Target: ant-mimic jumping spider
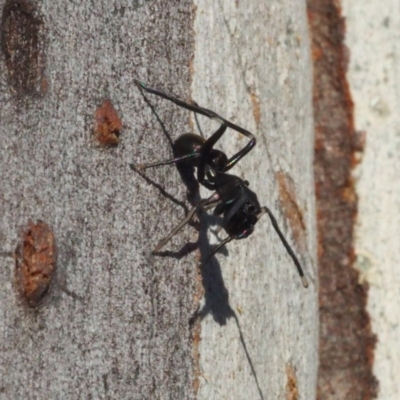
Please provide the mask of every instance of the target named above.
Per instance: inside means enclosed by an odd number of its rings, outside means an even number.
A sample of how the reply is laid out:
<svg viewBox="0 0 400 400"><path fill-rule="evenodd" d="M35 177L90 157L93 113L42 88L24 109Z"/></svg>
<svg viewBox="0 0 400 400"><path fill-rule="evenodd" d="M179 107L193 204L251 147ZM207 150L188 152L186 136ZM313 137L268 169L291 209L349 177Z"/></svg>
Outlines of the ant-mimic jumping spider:
<svg viewBox="0 0 400 400"><path fill-rule="evenodd" d="M201 200L187 215L156 247L153 253L157 252L192 219L197 211L214 208L213 215L222 216L222 227L228 235L212 252L206 259L205 263L222 247L234 239L245 239L253 232L255 225L264 213L268 213L273 226L285 248L296 266L304 287L308 287L308 282L296 256L283 235L272 212L266 207L261 207L255 193L249 189L249 182L227 172L255 146L256 140L253 134L223 118L213 111L201 107L196 104L189 104L158 90L147 87L144 83L136 81L138 88L142 91L157 95L174 103L179 106L196 113L203 115L220 123L220 127L207 140L197 134L183 134L173 143L175 158L168 160L146 164L133 164L132 167L138 170L164 165L180 163L188 166L197 168L197 182L215 193L206 199ZM222 136L228 127L242 134L250 139L246 146L229 158L221 151L213 148L216 143Z"/></svg>

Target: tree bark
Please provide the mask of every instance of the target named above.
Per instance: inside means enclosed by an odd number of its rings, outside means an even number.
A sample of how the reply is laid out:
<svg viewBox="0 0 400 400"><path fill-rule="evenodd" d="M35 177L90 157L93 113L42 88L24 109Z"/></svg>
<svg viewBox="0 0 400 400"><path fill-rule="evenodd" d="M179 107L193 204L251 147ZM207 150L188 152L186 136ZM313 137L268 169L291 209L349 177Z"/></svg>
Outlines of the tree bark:
<svg viewBox="0 0 400 400"><path fill-rule="evenodd" d="M302 287L293 265L266 216L260 221L251 237L228 245L226 257L221 256L203 273L205 308L209 313L201 324L199 399L268 399L315 398L315 384L318 356L315 248L315 214L313 176L313 127L311 101L312 83L308 32L305 3L296 1L274 2L213 2L198 1L195 22L196 37L192 91L194 99L255 133L258 141L255 149L234 168L234 173L250 181L250 187L257 192L261 204L270 207L301 260L311 284L307 290ZM244 145L244 139L232 132L222 145L229 155Z"/></svg>
<svg viewBox="0 0 400 400"><path fill-rule="evenodd" d="M364 147L358 155L360 162L354 172L356 187L359 198L358 214L355 226L355 239L354 250L356 258L355 267L359 273L359 284L369 287L366 308L370 318L370 329L376 336L376 346L366 349L370 369L376 378L376 387L370 398L385 399L400 398L400 382L395 377L400 367L400 350L399 341L400 329L398 313L400 276L398 272L400 257L399 237L400 233L400 185L398 177L400 166L399 103L398 71L399 65L398 33L400 28L399 1L394 0L386 2L384 7L377 1L365 2L344 0L343 5L343 13L346 20L346 45L350 53L348 79L354 105L354 120L355 128L364 140Z"/></svg>
<svg viewBox="0 0 400 400"><path fill-rule="evenodd" d="M98 1L94 3L2 1L2 46L0 82L1 148L0 281L3 289L0 293L0 393L3 398L239 399L246 398L310 399L315 397L318 331L315 214L313 178L313 136L309 42L304 2L226 2ZM231 171L250 182L250 188L257 193L261 204L270 207L304 268L311 287L304 290L290 259L265 215L250 238L230 244L201 269L197 262L207 256L216 240L209 228L215 219L200 215L200 235L195 224L182 230L158 255L150 255L156 244L174 227L200 197L182 182L179 172L173 165L148 170L143 174L131 170L128 164L168 159L172 154L167 132L174 141L180 134L197 130L191 113L155 96L147 95L165 130L133 82L136 78L186 101L193 100L256 134L258 146ZM54 234L57 252L57 271L49 290L37 306L26 303L15 281L15 250L22 241L30 220L46 222ZM99 109L108 98L118 114L106 117L123 123L117 147L100 146L93 132L99 124ZM230 130L217 146L230 155L248 140ZM198 121L207 138L216 126L203 117Z"/></svg>

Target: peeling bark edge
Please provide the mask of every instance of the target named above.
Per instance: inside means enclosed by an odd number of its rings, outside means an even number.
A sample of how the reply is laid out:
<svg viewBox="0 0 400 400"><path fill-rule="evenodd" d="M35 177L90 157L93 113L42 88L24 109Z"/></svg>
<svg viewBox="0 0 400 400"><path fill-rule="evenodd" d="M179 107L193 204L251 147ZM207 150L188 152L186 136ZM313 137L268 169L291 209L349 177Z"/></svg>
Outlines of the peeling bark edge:
<svg viewBox="0 0 400 400"><path fill-rule="evenodd" d="M314 70L314 89L313 96L316 137L315 148L315 173L317 204L317 223L319 239L320 319L320 365L318 383L318 399L375 399L378 391L378 383L372 371L376 338L371 329L370 317L366 309L368 293L368 284L359 284L359 273L354 267L354 225L356 221L358 200L351 173L357 162L357 154L360 150L358 136L354 127L353 104L346 76L348 51L344 44L345 22L341 15L341 10L338 0L307 0L310 31L312 40L312 51Z"/></svg>

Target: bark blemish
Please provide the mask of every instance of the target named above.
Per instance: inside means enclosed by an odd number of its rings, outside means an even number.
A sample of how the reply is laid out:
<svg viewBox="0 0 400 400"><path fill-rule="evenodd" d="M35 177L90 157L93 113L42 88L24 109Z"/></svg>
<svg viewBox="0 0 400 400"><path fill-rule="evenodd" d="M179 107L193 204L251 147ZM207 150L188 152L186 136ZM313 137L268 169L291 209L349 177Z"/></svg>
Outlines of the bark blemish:
<svg viewBox="0 0 400 400"><path fill-rule="evenodd" d="M297 381L297 377L294 369L289 363L286 367L287 382L286 387L286 400L297 400L299 399L299 395Z"/></svg>
<svg viewBox="0 0 400 400"><path fill-rule="evenodd" d="M8 76L9 83L11 90L21 97L26 95L31 96L43 95L48 91L48 82L45 76L45 70L44 33L44 25L42 20L32 4L23 0L7 0L3 8L1 26L1 48L4 55Z"/></svg>
<svg viewBox="0 0 400 400"><path fill-rule="evenodd" d="M293 180L286 174L282 172L278 172L275 174L279 189L279 195L280 207L283 211L286 219L290 225L294 240L299 247L303 250L306 248L305 240L306 230L306 225L304 221L304 211L298 204Z"/></svg>
<svg viewBox="0 0 400 400"><path fill-rule="evenodd" d="M112 104L110 100L105 100L99 108L97 109L95 114L96 124L94 131L94 136L96 141L101 145L110 147L118 145L120 132L122 129L122 124L117 112Z"/></svg>
<svg viewBox="0 0 400 400"><path fill-rule="evenodd" d="M46 223L39 221L36 224L29 220L28 226L22 237L21 243L17 247L15 252L16 268L16 281L22 297L32 307L36 307L41 301L47 293L55 272L56 266L56 251L54 234L51 229Z"/></svg>

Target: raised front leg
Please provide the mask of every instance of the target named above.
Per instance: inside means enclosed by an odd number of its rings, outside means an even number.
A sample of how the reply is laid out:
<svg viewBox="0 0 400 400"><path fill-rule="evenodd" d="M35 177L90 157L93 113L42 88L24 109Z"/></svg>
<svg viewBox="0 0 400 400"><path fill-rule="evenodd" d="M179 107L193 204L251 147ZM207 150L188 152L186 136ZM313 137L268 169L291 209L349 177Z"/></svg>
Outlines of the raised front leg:
<svg viewBox="0 0 400 400"><path fill-rule="evenodd" d="M143 82L136 80L135 82L140 90L144 90L149 93L157 95L172 102L177 105L191 111L205 116L211 119L216 120L221 123L221 128L223 126L228 127L242 134L250 139L250 140L245 147L231 157L226 164L223 170L224 173L229 170L255 146L256 140L253 134L245 129L225 119L213 111L206 109L196 104L190 104L176 98L156 89L147 87ZM224 132L222 132L218 139L214 141L214 144L221 137Z"/></svg>

